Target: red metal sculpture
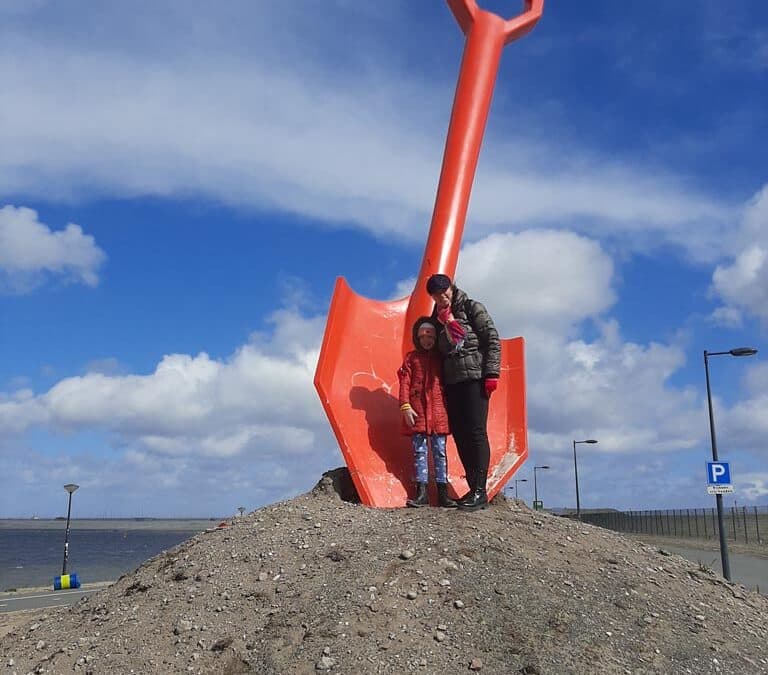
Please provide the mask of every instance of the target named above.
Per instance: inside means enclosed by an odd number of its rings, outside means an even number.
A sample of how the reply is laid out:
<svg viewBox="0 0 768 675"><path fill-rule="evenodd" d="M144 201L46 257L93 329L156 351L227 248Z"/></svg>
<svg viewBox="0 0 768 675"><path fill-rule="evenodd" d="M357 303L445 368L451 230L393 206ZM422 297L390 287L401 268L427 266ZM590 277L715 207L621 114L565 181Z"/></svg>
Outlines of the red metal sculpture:
<svg viewBox="0 0 768 675"><path fill-rule="evenodd" d="M396 301L375 301L355 294L343 278L337 278L315 377L315 385L363 504L379 507L403 506L412 480L412 461L409 439L400 435L396 372L404 353L412 349L411 326L419 316L431 313L433 304L425 289L426 279L435 272L454 276L472 186L503 46L529 32L540 18L544 0L526 0L524 13L508 21L478 7L476 0L446 0L466 38L433 215L423 260L412 295ZM488 483L489 498L495 495L528 457L523 338L502 339L502 365L499 386L491 398L488 425L491 455ZM449 480L456 493L466 492L461 466L453 442L449 441Z"/></svg>

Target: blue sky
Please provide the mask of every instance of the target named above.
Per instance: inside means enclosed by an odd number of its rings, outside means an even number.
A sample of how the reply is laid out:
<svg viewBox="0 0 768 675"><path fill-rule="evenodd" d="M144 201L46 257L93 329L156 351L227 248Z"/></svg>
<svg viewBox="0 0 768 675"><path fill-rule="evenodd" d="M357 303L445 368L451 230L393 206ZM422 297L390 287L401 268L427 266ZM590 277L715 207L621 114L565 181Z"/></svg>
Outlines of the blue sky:
<svg viewBox="0 0 768 675"><path fill-rule="evenodd" d="M54 516L66 508L65 482L78 482L77 516L213 516L274 502L311 488L323 471L344 463L311 384L335 276L344 275L359 294L390 299L414 282L429 224L463 38L444 2L313 0L277 3L115 2L0 0L0 350L0 448L4 470L0 517ZM710 457L702 353L751 344L762 351L752 358L714 357L711 363L720 456L731 461L738 504L768 504L768 366L763 349L768 328L768 182L764 149L768 117L768 6L756 0L664 4L548 1L538 27L504 52L463 241L457 282L488 306L504 336L526 336L531 459L517 476L531 478L533 462L552 465L538 485L548 507L575 504L571 440L596 437L600 444L578 447L582 507L673 508L713 506L705 491L704 463ZM481 2L481 7L513 14L519 3Z"/></svg>

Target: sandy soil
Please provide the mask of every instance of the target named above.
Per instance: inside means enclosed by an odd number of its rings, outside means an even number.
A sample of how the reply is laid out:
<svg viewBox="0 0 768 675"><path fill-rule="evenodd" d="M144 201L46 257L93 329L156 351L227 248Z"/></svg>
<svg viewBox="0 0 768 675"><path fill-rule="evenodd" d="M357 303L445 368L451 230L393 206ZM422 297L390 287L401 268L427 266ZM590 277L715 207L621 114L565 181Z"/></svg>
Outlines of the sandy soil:
<svg viewBox="0 0 768 675"><path fill-rule="evenodd" d="M0 638L1 638L22 625L29 622L35 615L41 612L38 610L22 610L14 612L0 613Z"/></svg>
<svg viewBox="0 0 768 675"><path fill-rule="evenodd" d="M607 530L527 509L501 497L487 510L469 514L443 508L373 510L339 497L350 493L347 473L330 471L310 493L254 511L221 530L201 533L71 607L33 612L0 639L0 673L242 673L308 675L325 672L350 674L386 673L577 674L768 673L768 599L699 568L695 563Z"/></svg>

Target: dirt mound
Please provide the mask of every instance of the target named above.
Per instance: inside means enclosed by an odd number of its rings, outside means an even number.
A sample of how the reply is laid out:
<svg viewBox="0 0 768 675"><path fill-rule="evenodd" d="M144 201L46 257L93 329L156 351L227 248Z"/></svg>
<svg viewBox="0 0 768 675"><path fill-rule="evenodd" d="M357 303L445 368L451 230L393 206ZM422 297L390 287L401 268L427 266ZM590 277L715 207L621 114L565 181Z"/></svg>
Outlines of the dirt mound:
<svg viewBox="0 0 768 675"><path fill-rule="evenodd" d="M529 510L525 506L499 498L488 510L471 513L436 508L381 510L357 505L348 475L339 470L327 473L311 492L233 520L228 528L200 534L149 561L108 588L69 607L36 613L29 622L0 640L0 673L247 673L272 674L347 673L452 673L478 671L484 674L645 673L768 673L768 600L679 558L605 530Z"/></svg>

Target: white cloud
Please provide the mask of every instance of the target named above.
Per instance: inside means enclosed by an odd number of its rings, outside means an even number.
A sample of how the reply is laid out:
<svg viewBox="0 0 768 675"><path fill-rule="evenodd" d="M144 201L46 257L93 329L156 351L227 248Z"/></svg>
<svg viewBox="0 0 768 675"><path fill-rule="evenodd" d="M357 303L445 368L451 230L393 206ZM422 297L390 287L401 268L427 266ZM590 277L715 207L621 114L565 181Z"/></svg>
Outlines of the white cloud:
<svg viewBox="0 0 768 675"><path fill-rule="evenodd" d="M768 318L768 252L759 245L754 245L740 252L731 265L718 265L713 274L713 285L715 290L723 299L736 305L744 306L763 318Z"/></svg>
<svg viewBox="0 0 768 675"><path fill-rule="evenodd" d="M768 394L764 385L768 380L768 363L760 361L759 356L746 359L743 381L746 397L729 408L722 408L718 404L715 411L718 422L718 428L722 427L726 436L731 440L732 447L740 449L749 449L764 456L768 455L766 444L768 437Z"/></svg>
<svg viewBox="0 0 768 675"><path fill-rule="evenodd" d="M65 279L71 279L94 287L98 282L98 270L106 258L104 252L96 245L93 237L84 233L79 225L69 223L63 230L53 231L38 220L38 214L32 209L7 205L0 209L0 282L4 281L13 290L27 290L42 282L46 275L58 275Z"/></svg>
<svg viewBox="0 0 768 675"><path fill-rule="evenodd" d="M744 384L748 393L752 396L760 395L766 393L766 382L768 382L768 362L762 361L751 361L748 366L744 378ZM759 355L764 358L764 354Z"/></svg>
<svg viewBox="0 0 768 675"><path fill-rule="evenodd" d="M270 317L273 331L256 333L228 359L214 360L205 354L165 356L149 375L112 375L94 372L64 379L39 396L25 390L0 398L0 441L18 437L27 429L57 434L61 431L103 435L117 450L95 469L87 456L42 458L33 453L15 460L14 475L23 475L31 462L66 475L76 467L95 494L124 489L126 475L140 475L144 490L168 490L177 512L196 512L186 494L190 489L220 505L226 501L216 486L229 485L228 497L265 503L310 486L323 471L342 462L312 384L324 318L304 315L295 308L281 308ZM531 452L554 465L547 478L549 487L570 495L572 476L567 470L572 438L596 437L600 444L590 447L584 481L592 470L608 474L630 465L656 473L666 470L684 453L707 444L704 392L674 385L671 378L685 366L686 345L627 342L609 313L615 301L613 261L595 241L568 232L532 231L513 235L495 235L465 247L459 259L459 284L486 303L505 337L524 333L527 346L527 387ZM745 373L745 397L728 409L716 400L718 424L725 438L750 452L758 451L768 432L768 403L762 393L768 366L757 363ZM590 340L570 337L583 321L591 322L596 336ZM610 492L605 481L590 489L591 498L598 501ZM680 493L666 487L665 498L674 501ZM640 488L633 487L636 500L642 497Z"/></svg>
<svg viewBox="0 0 768 675"><path fill-rule="evenodd" d="M286 335L305 333L304 341L316 339L317 318L304 319L287 311L279 311L272 319L279 327L268 343L243 345L229 360L214 360L204 353L194 356L179 354L165 356L150 375L111 375L94 372L61 380L46 393L36 396L26 390L0 400L0 435L18 434L35 425L68 432L101 431L115 435L121 442L150 454L187 458L228 457L253 453L266 460L282 455L306 454L314 449L318 437L325 438L322 410L312 385L318 349L301 350L299 337L282 342Z"/></svg>
<svg viewBox="0 0 768 675"><path fill-rule="evenodd" d="M107 358L95 359L88 362L85 367L86 373L99 373L103 375L110 375L117 374L123 369L118 359L114 357L105 357Z"/></svg>
<svg viewBox="0 0 768 675"><path fill-rule="evenodd" d="M492 307L502 330L511 335L566 335L582 320L600 316L614 304L616 296L612 286L614 269L612 260L596 241L566 231L534 230L513 234L495 234L463 248L457 271L457 282L477 297L485 298Z"/></svg>
<svg viewBox="0 0 768 675"><path fill-rule="evenodd" d="M713 260L722 246L719 237L722 227L734 217L732 208L686 187L683 179L659 167L646 166L632 161L596 154L575 141L565 141L570 146L565 152L561 142L550 144L542 139L536 145L491 138L488 143L489 160L485 160L478 174L471 212L473 225L478 221L484 234L502 224L520 226L539 223L555 227L564 222L586 233L624 242L625 247L646 251L664 243L677 245L696 260Z"/></svg>
<svg viewBox="0 0 768 675"><path fill-rule="evenodd" d="M134 515L137 503L159 515L225 514L234 509L233 498L252 507L294 495L297 489L308 489L325 470L343 463L312 383L325 316L305 316L294 306L279 309L265 319L273 330L251 334L249 342L225 359L213 359L207 355L167 354L149 374L119 374L112 358L91 364L84 375L64 378L40 395L28 389L0 395L0 449L8 470L15 476L30 478L17 484L14 504L0 505L3 514L15 513L16 504L33 504L43 513L56 514L56 501L36 494L66 477L83 486L78 503L91 513L104 514L105 503L115 515ZM307 304L301 292L294 289L287 298L292 305ZM45 437L58 452L43 455L35 448L48 446Z"/></svg>
<svg viewBox="0 0 768 675"><path fill-rule="evenodd" d="M738 486L738 491L746 500L753 501L762 500L768 497L768 473L756 473L747 473L737 478Z"/></svg>
<svg viewBox="0 0 768 675"><path fill-rule="evenodd" d="M653 343L642 345L623 340L618 323L607 316L616 301L613 260L595 240L566 231L534 230L513 234L496 234L462 248L456 278L458 285L487 306L503 338L525 335L528 412L532 443L537 451L566 452L573 437L594 436L600 440L599 453L628 454L639 452L665 453L690 448L704 439L706 428L701 422L701 393L672 385L669 379L686 364L684 345ZM590 321L599 334L592 340L574 339L584 321Z"/></svg>
<svg viewBox="0 0 768 675"><path fill-rule="evenodd" d="M413 72L414 51L390 48L402 3L231 3L214 11L205 3L142 2L141 11L117 3L96 16L82 0L61 9L54 3L13 1L0 28L0 79L4 86L0 147L0 185L10 193L54 200L138 195L197 196L239 207L295 212L318 220L412 241L423 239L430 215L456 72L441 66L433 80ZM596 436L601 443L590 450L607 461L639 452L638 470L659 471L657 457L681 452L706 438L702 392L671 384L686 361L683 341L642 344L627 341L611 314L617 301L613 261L606 248L645 250L674 243L699 260L723 260L713 278L713 292L724 300L712 318L733 325L746 313L765 314L768 187L753 199L735 233L736 209L672 172L617 149L595 151L557 127L554 134L546 114L523 105L503 108L529 140L509 140L497 114L506 84L501 79L471 203L458 282L487 304L504 335L526 335L532 449L558 456L569 451L571 437ZM86 456L19 457L15 476L64 475L75 468L94 490L125 486L125 475L137 471L150 487L192 486L196 497L211 482L211 496L229 487L274 498L314 479L339 456L311 383L325 317L307 314L299 288L290 305L272 314L270 331L258 331L226 360L204 354L167 354L150 374L123 374L115 361L92 362L82 377L67 377L41 395L25 389L0 397L0 443L27 430L97 434L118 449L107 461ZM26 235L5 240L0 219L0 270L20 288L52 274L94 285L105 254L76 224L54 232L29 209L1 210ZM743 401L718 411L719 425L756 449L765 435L765 400L758 386ZM451 57L458 64L462 41L447 10L444 21L453 39ZM368 30L337 30L351 18ZM411 292L413 281L400 282L397 296Z"/></svg>
<svg viewBox="0 0 768 675"><path fill-rule="evenodd" d="M736 328L741 327L743 320L743 313L738 308L722 306L716 308L709 317L712 323L716 325L732 328Z"/></svg>
<svg viewBox="0 0 768 675"><path fill-rule="evenodd" d="M46 408L30 389L22 389L10 394L0 394L0 439L7 435L21 433L32 426L38 424L45 425L49 419L49 414Z"/></svg>
<svg viewBox="0 0 768 675"><path fill-rule="evenodd" d="M722 299L725 305L717 310L719 314L715 317L731 317L742 311L748 312L760 318L764 323L768 323L768 185L765 185L750 201L745 209L740 226L734 234L734 247L735 253L729 262L718 265L713 273L711 292Z"/></svg>
<svg viewBox="0 0 768 675"><path fill-rule="evenodd" d="M194 193L240 207L287 210L327 222L361 227L380 235L394 234L405 239L422 239L429 219L450 107L453 79L428 83L403 73L391 51L374 42L360 63L358 41L345 34L336 46L348 66L341 74L320 31L306 29L309 15L281 5L266 10L260 5L253 23L264 43L249 35L247 53L239 46L244 18L205 12L205 5L195 20L163 5L138 22L118 9L101 17L105 24L87 50L58 33L44 40L28 25L0 41L0 73L8 106L1 132L0 183L12 192L63 199L95 194L172 196ZM685 185L685 179L629 158L596 154L573 139L550 140L545 128L532 129L536 141L509 141L491 130L472 202L467 236L475 239L504 227L557 226L567 220L583 231L618 237L641 249L672 242L698 258L711 258L721 240L718 236L732 209ZM342 23L354 9L341 5L320 12L323 21ZM164 24L181 21L195 24L188 30L163 30ZM261 14L268 10L270 24L282 39L269 34ZM456 32L448 15L445 25Z"/></svg>
<svg viewBox="0 0 768 675"><path fill-rule="evenodd" d="M496 234L462 248L456 280L471 296L486 303L503 337L526 336L527 397L532 451L558 456L568 452L572 438L595 437L601 442L589 451L607 457L673 453L687 451L708 441L703 389L675 385L672 378L686 366L687 344L681 335L668 344L657 342L640 344L624 339L618 322L609 315L617 300L613 261L597 241L565 231L528 231L515 234ZM733 411L718 408L718 417L725 433L728 417L734 415L753 416L752 421L733 422L754 430L747 447L757 447L758 422L763 416L753 409L763 405L758 384ZM590 340L576 337L583 333L583 323L588 321L597 335ZM413 280L405 280L398 285L399 291L410 290ZM761 381L762 373L751 376L755 383Z"/></svg>
<svg viewBox="0 0 768 675"><path fill-rule="evenodd" d="M668 453L693 447L705 437L706 428L701 421L701 393L672 385L669 379L686 364L684 344L637 344L623 340L618 323L607 316L616 301L613 261L596 241L566 231L529 231L514 235L495 235L464 248L459 263L457 283L487 305L503 337L526 336L527 396L532 449L557 455L567 452L572 438L595 437L601 442L595 451L600 454ZM583 321L591 321L598 334L593 340L573 339Z"/></svg>

